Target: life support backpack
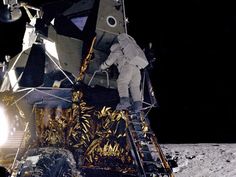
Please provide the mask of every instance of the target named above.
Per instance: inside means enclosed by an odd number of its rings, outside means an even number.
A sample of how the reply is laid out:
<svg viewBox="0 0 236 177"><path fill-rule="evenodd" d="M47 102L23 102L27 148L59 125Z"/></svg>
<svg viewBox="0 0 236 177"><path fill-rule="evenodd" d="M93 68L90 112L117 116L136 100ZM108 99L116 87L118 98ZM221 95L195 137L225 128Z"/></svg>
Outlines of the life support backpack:
<svg viewBox="0 0 236 177"><path fill-rule="evenodd" d="M148 64L149 64L147 59L142 49L138 46L136 42L132 37L125 33L123 33L119 35L118 34L117 38L122 50L124 54L128 60L129 63L137 66L141 69L145 68Z"/></svg>

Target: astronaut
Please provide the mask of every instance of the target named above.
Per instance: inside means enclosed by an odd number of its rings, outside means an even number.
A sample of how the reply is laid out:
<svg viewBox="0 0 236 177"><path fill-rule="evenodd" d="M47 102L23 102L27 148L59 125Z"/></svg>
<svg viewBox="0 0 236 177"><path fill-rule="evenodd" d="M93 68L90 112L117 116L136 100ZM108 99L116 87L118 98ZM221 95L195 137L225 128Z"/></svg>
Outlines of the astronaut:
<svg viewBox="0 0 236 177"><path fill-rule="evenodd" d="M130 54L128 54L124 53L125 47L122 43L123 39L125 39L125 45L128 46L132 45L134 41L130 41L130 36L124 33L122 33L117 37L118 41L118 42L113 44L110 48L110 53L108 57L105 62L103 62L100 66L100 70L104 70L108 68L113 64L117 66L119 73L119 75L117 81L117 86L120 99L120 103L116 106L116 110L127 110L131 107L129 96L129 90L131 95L133 104L132 105L132 111L136 114L140 113L140 112L142 108L142 100L140 87L141 77L140 69L142 69L142 65L140 68L139 64L138 64L134 62L129 62L132 60L129 58L134 58L134 56L126 56ZM128 49L132 51L132 47ZM126 44L131 44L129 45Z"/></svg>

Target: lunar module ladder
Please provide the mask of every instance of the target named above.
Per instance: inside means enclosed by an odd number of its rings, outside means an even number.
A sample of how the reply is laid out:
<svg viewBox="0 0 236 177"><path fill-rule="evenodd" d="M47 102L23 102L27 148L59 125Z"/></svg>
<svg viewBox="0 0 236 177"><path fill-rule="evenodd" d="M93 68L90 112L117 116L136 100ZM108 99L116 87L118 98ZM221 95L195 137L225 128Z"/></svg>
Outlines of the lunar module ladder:
<svg viewBox="0 0 236 177"><path fill-rule="evenodd" d="M163 176L174 177L172 170L169 165L163 153L155 135L150 128L149 124L142 115L142 120L140 120L132 118L132 115L128 115L128 125L127 132L130 143L133 149L132 154L136 160L136 164L139 168L139 172L141 177L152 177Z"/></svg>

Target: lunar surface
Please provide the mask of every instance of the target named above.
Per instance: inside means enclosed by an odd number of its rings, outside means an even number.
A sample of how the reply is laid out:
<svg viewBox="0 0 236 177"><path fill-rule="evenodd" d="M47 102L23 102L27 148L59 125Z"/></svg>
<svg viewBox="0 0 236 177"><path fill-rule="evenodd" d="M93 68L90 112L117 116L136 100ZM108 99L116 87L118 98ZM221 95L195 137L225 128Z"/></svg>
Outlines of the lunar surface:
<svg viewBox="0 0 236 177"><path fill-rule="evenodd" d="M177 162L178 165L179 166L173 169L175 177L236 177L236 144L162 144L161 146L163 151L167 157L170 157Z"/></svg>

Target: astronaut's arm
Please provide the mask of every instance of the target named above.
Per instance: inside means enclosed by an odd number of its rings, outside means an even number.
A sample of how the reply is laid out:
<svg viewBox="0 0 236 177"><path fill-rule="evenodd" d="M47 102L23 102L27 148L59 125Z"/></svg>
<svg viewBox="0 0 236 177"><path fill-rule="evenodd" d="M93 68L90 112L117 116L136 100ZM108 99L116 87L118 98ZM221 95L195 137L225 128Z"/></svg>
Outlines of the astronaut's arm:
<svg viewBox="0 0 236 177"><path fill-rule="evenodd" d="M106 61L101 64L100 67L101 70L104 70L110 67L116 60L118 56L117 53L110 53L110 54L106 60Z"/></svg>

